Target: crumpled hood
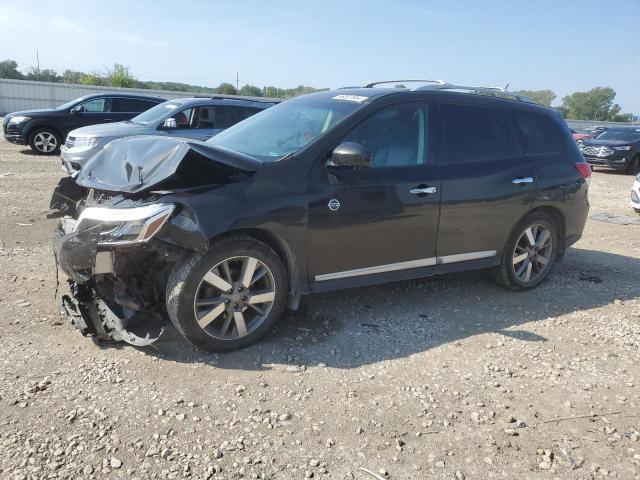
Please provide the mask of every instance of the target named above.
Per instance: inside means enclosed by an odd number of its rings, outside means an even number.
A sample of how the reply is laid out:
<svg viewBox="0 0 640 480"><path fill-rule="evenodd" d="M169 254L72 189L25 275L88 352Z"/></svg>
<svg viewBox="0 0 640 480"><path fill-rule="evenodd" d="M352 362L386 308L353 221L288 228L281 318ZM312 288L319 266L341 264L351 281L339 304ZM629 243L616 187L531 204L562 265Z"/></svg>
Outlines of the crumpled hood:
<svg viewBox="0 0 640 480"><path fill-rule="evenodd" d="M204 157L214 163L226 167L230 167L244 173L255 172L262 164L259 160L236 152L220 148L203 142L172 137L144 136L115 140L100 151L82 168L76 179L76 183L81 186L100 190L130 193L136 193L150 188L175 174L180 164L194 152L200 158Z"/></svg>
<svg viewBox="0 0 640 480"><path fill-rule="evenodd" d="M129 136L148 133L149 127L135 124L123 121L103 124L99 124L82 127L74 130L69 133L70 136L108 137L114 137Z"/></svg>

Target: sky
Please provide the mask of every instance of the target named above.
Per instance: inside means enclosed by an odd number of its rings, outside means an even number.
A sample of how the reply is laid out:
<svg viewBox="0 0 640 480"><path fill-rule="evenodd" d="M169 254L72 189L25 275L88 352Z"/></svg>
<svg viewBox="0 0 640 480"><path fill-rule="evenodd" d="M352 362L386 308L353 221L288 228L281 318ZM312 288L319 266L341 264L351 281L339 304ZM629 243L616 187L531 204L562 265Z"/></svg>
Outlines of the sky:
<svg viewBox="0 0 640 480"><path fill-rule="evenodd" d="M510 0L457 1L363 0L282 1L127 0L92 1L0 0L0 59L14 58L22 70L35 64L38 49L41 68L102 71L116 63L124 64L140 80L174 81L210 86L225 82L247 84L288 88L302 84L322 88L361 85L369 81L410 78L442 79L461 85L506 86L512 89L550 89L557 93L556 105L564 95L598 86L611 86L623 111L640 115L640 0Z"/></svg>

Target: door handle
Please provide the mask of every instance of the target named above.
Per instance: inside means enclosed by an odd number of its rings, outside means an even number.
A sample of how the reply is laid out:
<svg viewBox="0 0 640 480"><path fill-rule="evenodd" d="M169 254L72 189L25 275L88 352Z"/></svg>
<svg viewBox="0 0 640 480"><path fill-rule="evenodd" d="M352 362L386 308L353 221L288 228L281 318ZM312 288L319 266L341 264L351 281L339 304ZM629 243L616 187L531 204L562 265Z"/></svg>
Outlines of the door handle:
<svg viewBox="0 0 640 480"><path fill-rule="evenodd" d="M514 178L512 181L513 184L519 185L523 185L533 183L534 181L533 177L517 177L519 178Z"/></svg>
<svg viewBox="0 0 640 480"><path fill-rule="evenodd" d="M418 186L413 188L410 191L411 194L422 195L433 194L437 192L437 187Z"/></svg>

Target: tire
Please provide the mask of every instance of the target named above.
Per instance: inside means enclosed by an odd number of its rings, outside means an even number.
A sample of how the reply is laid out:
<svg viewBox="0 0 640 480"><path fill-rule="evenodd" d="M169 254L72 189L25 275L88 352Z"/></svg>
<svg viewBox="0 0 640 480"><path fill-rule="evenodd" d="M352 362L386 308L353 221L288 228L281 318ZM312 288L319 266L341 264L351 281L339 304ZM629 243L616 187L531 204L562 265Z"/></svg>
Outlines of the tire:
<svg viewBox="0 0 640 480"><path fill-rule="evenodd" d="M534 212L520 221L513 230L502 253L500 264L493 273L494 281L505 288L516 291L528 290L536 287L545 279L552 269L558 255L559 237L557 225L549 215L541 212ZM548 238L544 243L545 247L550 241L550 248L543 248L533 249L542 239L545 229L548 233ZM527 234L528 229L536 241L532 247ZM523 246L532 250L530 251L524 250ZM542 259L546 260L546 264L542 265ZM525 280L529 271L529 281ZM524 260L523 255L528 255ZM527 265L531 263L531 269Z"/></svg>
<svg viewBox="0 0 640 480"><path fill-rule="evenodd" d="M629 163L626 169L625 173L633 175L635 175L640 172L640 155L636 155Z"/></svg>
<svg viewBox="0 0 640 480"><path fill-rule="evenodd" d="M61 138L57 131L48 127L35 128L29 135L29 146L36 154L43 155L53 155L60 151L61 143Z"/></svg>
<svg viewBox="0 0 640 480"><path fill-rule="evenodd" d="M191 343L201 349L212 352L224 352L238 349L251 345L265 336L282 313L285 306L288 290L286 270L279 256L267 245L251 237L245 236L231 236L214 243L208 251L195 253L186 256L174 266L167 283L166 294L166 306L171 321L177 330ZM249 281L245 281L244 271L252 275Z"/></svg>

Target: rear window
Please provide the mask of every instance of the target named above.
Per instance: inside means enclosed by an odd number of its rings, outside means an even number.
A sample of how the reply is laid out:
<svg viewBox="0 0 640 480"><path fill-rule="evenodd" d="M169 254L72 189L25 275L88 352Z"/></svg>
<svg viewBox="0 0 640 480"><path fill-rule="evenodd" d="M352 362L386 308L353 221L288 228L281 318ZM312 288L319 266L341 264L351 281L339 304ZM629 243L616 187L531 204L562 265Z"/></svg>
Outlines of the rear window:
<svg viewBox="0 0 640 480"><path fill-rule="evenodd" d="M497 109L469 105L449 104L442 104L441 108L444 124L444 141L446 149L446 163L461 163L496 159L508 157L511 153L511 147L509 127L501 111Z"/></svg>
<svg viewBox="0 0 640 480"><path fill-rule="evenodd" d="M551 119L545 115L531 112L514 111L513 114L516 124L521 134L524 152L532 154L539 153L554 153L562 151L565 143L564 135L558 125Z"/></svg>

